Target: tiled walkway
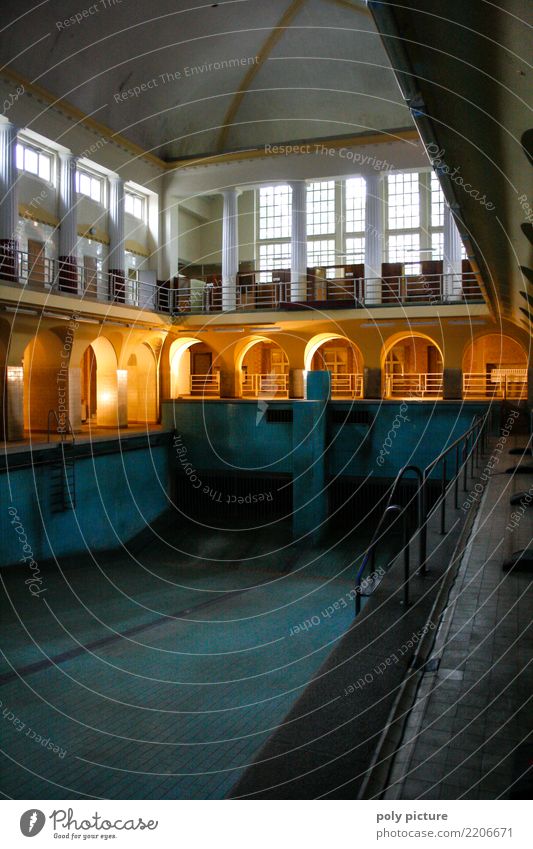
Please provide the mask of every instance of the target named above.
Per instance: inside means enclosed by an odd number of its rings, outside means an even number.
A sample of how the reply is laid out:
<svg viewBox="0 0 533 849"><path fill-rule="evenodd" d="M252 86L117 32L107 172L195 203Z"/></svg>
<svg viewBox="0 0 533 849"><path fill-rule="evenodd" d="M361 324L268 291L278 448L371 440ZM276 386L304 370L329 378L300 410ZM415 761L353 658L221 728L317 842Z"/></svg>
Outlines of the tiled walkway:
<svg viewBox="0 0 533 849"><path fill-rule="evenodd" d="M511 439L486 487L462 564L448 601L433 653L440 662L437 671L424 675L392 774L386 798L415 799L444 799L531 798L533 765L533 615L532 571L521 568L503 572L502 565L513 553L533 545L533 509L525 507L515 528L512 515L520 509L509 504L513 493L524 491L533 495L533 474L508 474L505 470L518 465L532 467L533 459L509 454L509 449L528 440L524 438Z"/></svg>
<svg viewBox="0 0 533 849"><path fill-rule="evenodd" d="M153 541L134 557L119 554L63 564L63 574L55 567L43 573L45 592L39 599L29 595L21 569L2 574L6 589L3 614L5 656L0 671L0 706L5 756L2 763L3 793L14 798L219 798L227 795L239 776L284 717L352 621L353 605L349 603L327 618L320 612L347 594L353 585L354 538L314 554L314 563L305 550L278 546L288 540L288 528L276 536L269 530L240 533L197 533L193 540L177 527L165 530L173 545ZM313 617L320 618L320 627L290 630ZM248 560L260 550L264 556ZM364 549L364 537L356 542Z"/></svg>
<svg viewBox="0 0 533 849"><path fill-rule="evenodd" d="M86 444L111 440L119 438L123 439L165 432L164 428L157 424L150 424L134 423L122 428L114 428L93 426L84 424L79 432L75 434L76 444ZM33 432L25 431L24 439L11 443L4 443L2 449L4 454L13 455L26 451L30 448L40 448L52 447L61 441L61 437L56 433L51 432L50 437L44 432Z"/></svg>

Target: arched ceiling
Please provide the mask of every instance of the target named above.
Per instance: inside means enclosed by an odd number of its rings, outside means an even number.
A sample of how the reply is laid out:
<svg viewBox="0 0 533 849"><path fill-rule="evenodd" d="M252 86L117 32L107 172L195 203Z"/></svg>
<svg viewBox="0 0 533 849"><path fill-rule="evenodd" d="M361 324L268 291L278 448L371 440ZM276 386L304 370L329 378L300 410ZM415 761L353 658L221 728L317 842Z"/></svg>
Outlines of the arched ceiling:
<svg viewBox="0 0 533 849"><path fill-rule="evenodd" d="M233 0L220 3L195 4L194 0L93 0L92 5L59 0L36 3L32 0L2 0L1 63L166 161L298 140L316 140L413 126L372 18L362 0Z"/></svg>

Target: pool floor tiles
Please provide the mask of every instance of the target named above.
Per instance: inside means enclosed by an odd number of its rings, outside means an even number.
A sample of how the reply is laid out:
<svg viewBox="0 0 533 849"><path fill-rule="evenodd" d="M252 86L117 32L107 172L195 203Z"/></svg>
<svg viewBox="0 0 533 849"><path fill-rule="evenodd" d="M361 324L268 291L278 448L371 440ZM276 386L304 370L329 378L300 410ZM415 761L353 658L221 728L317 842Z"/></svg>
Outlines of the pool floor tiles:
<svg viewBox="0 0 533 849"><path fill-rule="evenodd" d="M245 558L232 564L208 563L170 551L166 543L150 546L134 561L125 554L101 557L97 567L88 557L61 572L55 567L44 573L47 591L40 599L31 598L15 573L6 578L4 655L0 681L4 734L3 793L14 798L223 798L288 713L352 622L353 541L319 552L300 547L296 572L274 572L276 554L262 560L265 570L246 565ZM226 543L223 539L217 550L224 553Z"/></svg>

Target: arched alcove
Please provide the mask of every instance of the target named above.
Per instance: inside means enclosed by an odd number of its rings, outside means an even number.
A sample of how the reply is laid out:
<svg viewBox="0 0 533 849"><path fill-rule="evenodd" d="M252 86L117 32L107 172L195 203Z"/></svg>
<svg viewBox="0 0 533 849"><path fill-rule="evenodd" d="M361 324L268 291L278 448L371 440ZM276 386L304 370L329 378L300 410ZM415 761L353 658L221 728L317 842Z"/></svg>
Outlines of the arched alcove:
<svg viewBox="0 0 533 849"><path fill-rule="evenodd" d="M240 377L240 393L242 398L288 398L289 386L289 360L282 347L268 338L256 336L245 340L239 347L236 358L236 369Z"/></svg>
<svg viewBox="0 0 533 849"><path fill-rule="evenodd" d="M443 357L441 349L431 337L421 333L412 333L408 334L398 334L384 344L382 359L382 370L384 377L384 398L422 399L427 398L441 398L443 389Z"/></svg>
<svg viewBox="0 0 533 849"><path fill-rule="evenodd" d="M158 419L157 402L157 366L154 354L149 345L145 343L138 344L128 358L126 366L128 375L127 384L128 412L128 422L156 423Z"/></svg>
<svg viewBox="0 0 533 849"><path fill-rule="evenodd" d="M363 397L363 357L357 346L349 339L339 334L328 334L324 333L312 338L307 345L305 355L305 365L307 371L325 370L331 373L331 398L350 398Z"/></svg>
<svg viewBox="0 0 533 849"><path fill-rule="evenodd" d="M215 363L215 358L212 349L201 340L193 337L187 337L175 341L171 346L169 353L171 385L171 397L200 397L204 398L219 397L220 393L220 372Z"/></svg>
<svg viewBox="0 0 533 849"><path fill-rule="evenodd" d="M527 377L528 361L527 354L519 343L510 337L500 334L486 334L476 338L466 348L463 358L463 397L473 399L480 398L509 398L517 400L527 397Z"/></svg>
<svg viewBox="0 0 533 849"><path fill-rule="evenodd" d="M127 422L125 406L127 402L127 370L117 370L117 358L114 347L106 337L98 336L86 349L81 360L81 394L82 422L92 423L104 427L116 427Z"/></svg>

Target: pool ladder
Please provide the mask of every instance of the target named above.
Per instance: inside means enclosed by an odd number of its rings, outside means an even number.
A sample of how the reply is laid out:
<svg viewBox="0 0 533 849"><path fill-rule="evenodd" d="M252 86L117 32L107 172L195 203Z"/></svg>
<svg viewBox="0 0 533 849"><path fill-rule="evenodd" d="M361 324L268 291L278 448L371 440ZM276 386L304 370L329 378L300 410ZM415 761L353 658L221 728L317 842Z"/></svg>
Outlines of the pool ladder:
<svg viewBox="0 0 533 849"><path fill-rule="evenodd" d="M51 512L58 513L75 508L76 504L75 456L74 452L75 446L75 436L69 419L67 417L62 428L56 410L50 410L48 414L48 442L50 442L51 430L51 424L55 419L56 425L56 431L60 436L60 440L57 446L57 457L51 462Z"/></svg>

